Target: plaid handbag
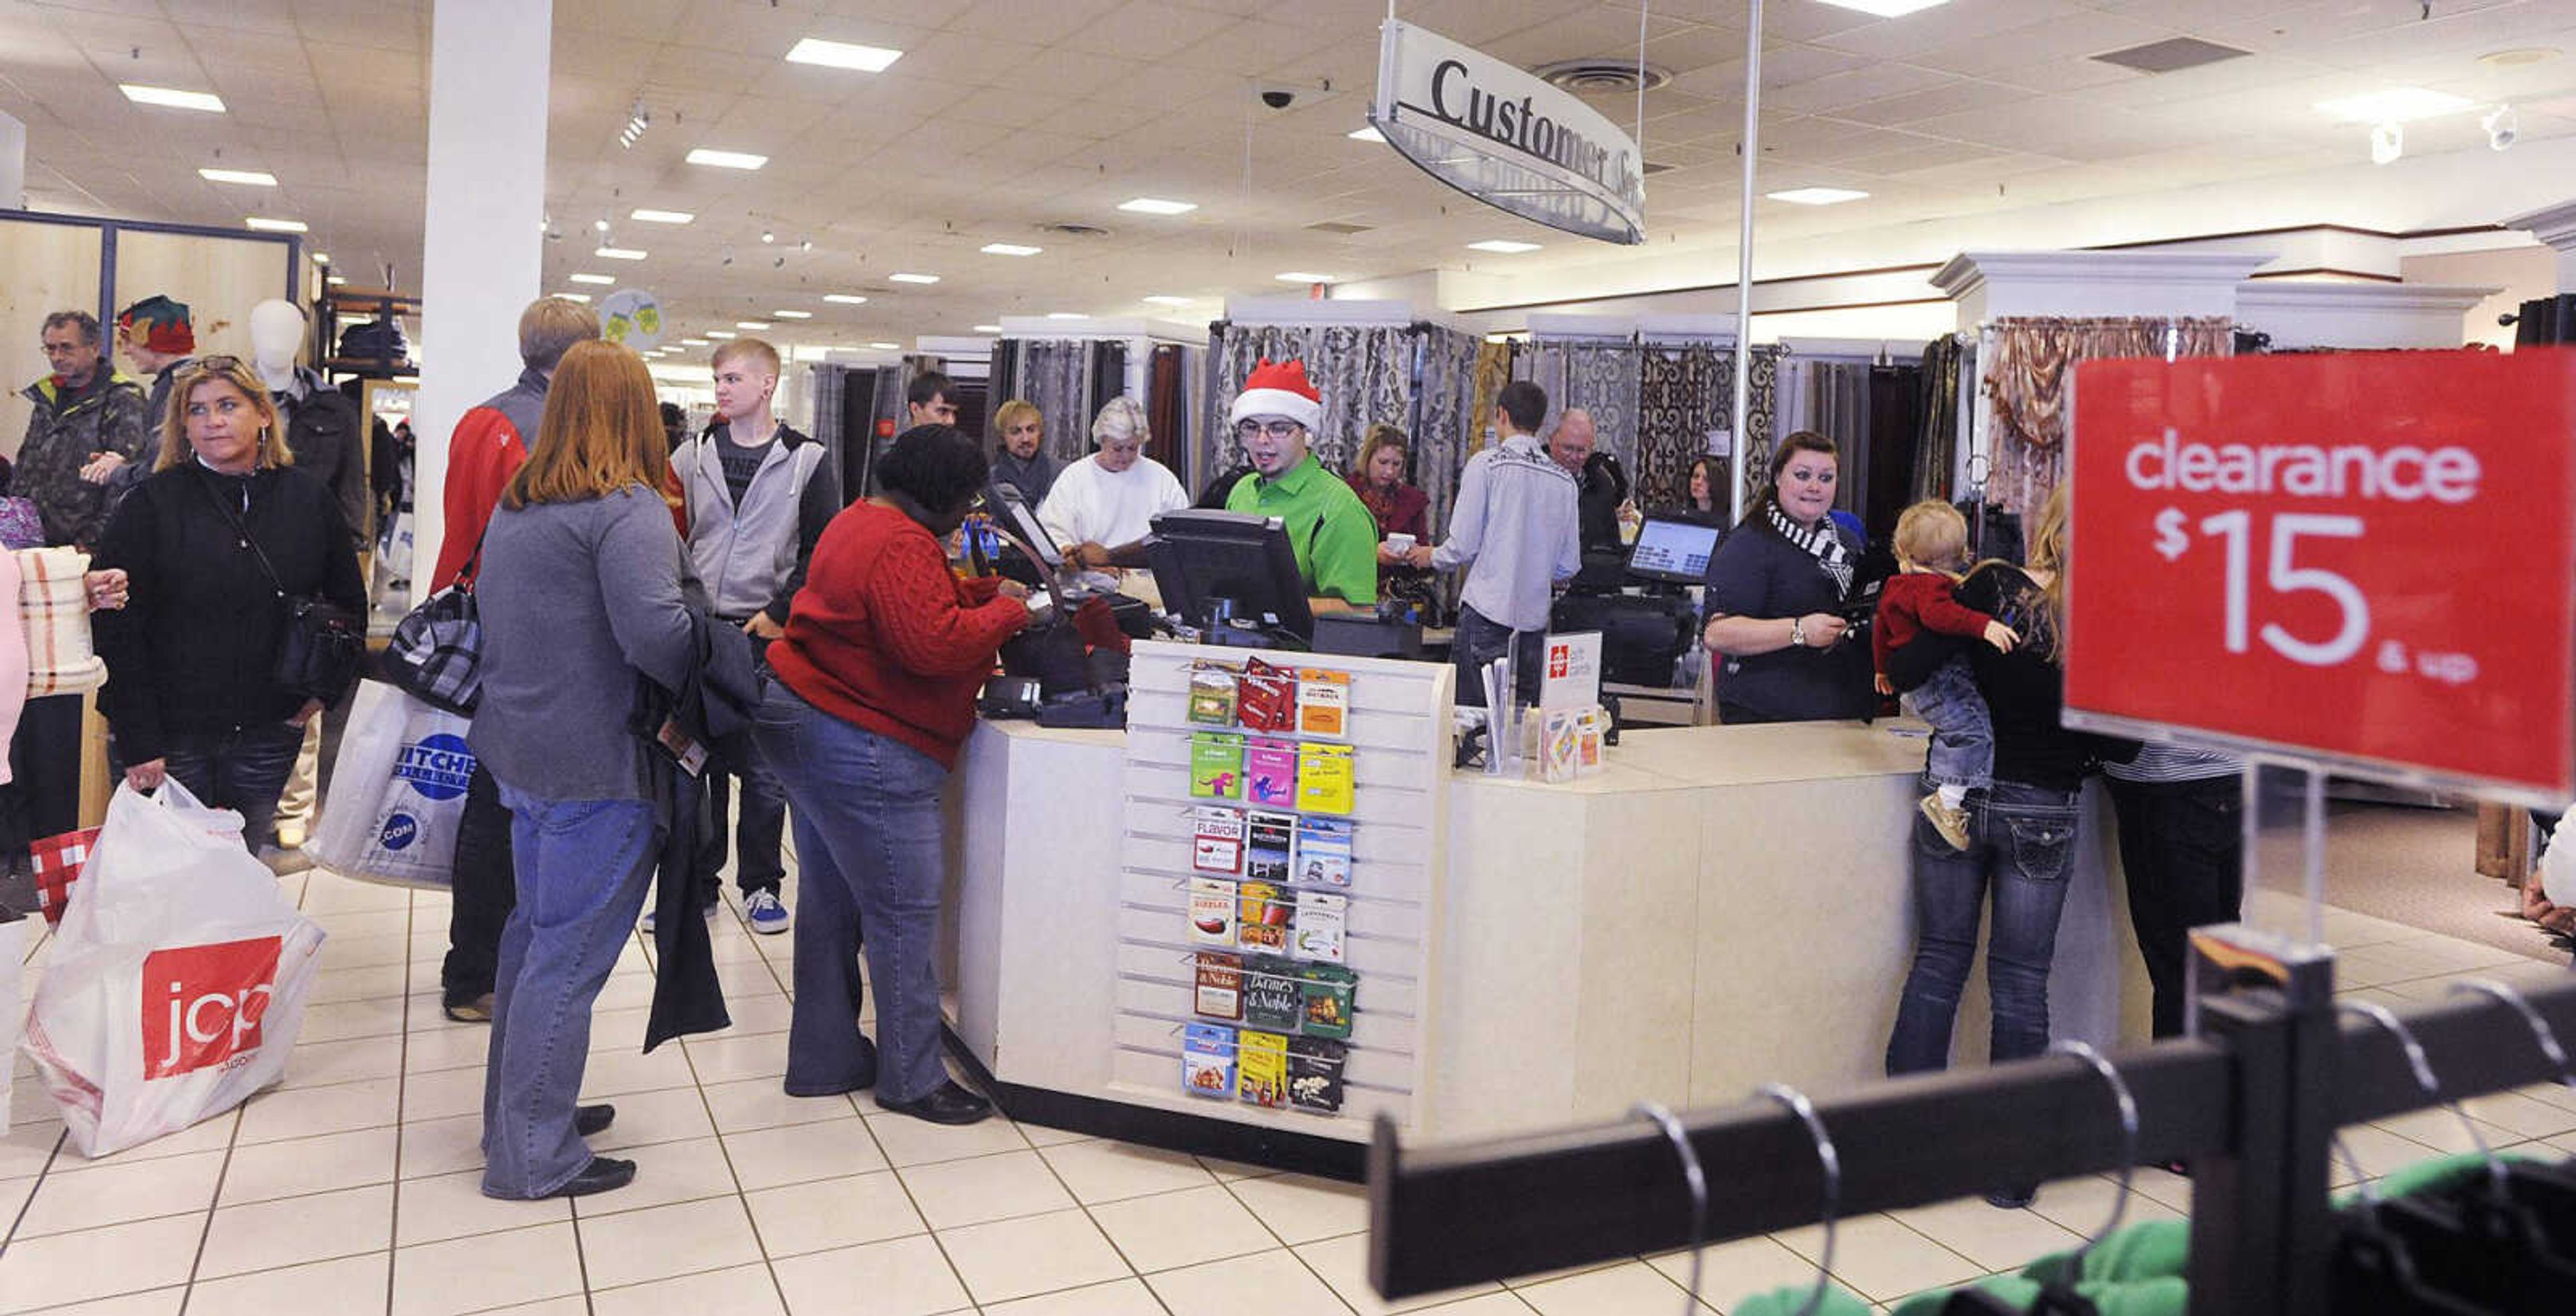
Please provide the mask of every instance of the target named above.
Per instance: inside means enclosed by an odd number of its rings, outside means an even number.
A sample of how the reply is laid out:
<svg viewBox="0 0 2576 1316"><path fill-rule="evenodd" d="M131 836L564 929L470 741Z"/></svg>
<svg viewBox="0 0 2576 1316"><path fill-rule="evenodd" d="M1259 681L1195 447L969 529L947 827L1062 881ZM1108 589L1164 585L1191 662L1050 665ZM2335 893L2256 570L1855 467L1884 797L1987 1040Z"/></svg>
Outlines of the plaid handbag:
<svg viewBox="0 0 2576 1316"><path fill-rule="evenodd" d="M470 716L479 698L480 634L478 610L471 587L479 553L479 543L452 586L429 597L400 621L382 656L378 675L387 682L440 710Z"/></svg>
<svg viewBox="0 0 2576 1316"><path fill-rule="evenodd" d="M103 828L93 827L34 841L30 850L39 906L48 924L59 924L67 907L71 891Z"/></svg>
<svg viewBox="0 0 2576 1316"><path fill-rule="evenodd" d="M84 581L88 558L73 548L56 547L15 551L21 580L16 601L29 654L27 698L35 698L88 691L104 683L106 665L93 651Z"/></svg>

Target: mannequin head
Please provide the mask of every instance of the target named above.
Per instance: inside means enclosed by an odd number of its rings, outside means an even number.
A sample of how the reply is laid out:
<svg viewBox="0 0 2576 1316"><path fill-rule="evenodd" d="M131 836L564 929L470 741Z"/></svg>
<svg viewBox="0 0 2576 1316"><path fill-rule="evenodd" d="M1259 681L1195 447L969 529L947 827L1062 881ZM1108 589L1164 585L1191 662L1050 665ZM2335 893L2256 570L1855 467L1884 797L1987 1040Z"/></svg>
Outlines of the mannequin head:
<svg viewBox="0 0 2576 1316"><path fill-rule="evenodd" d="M267 299L256 304L249 314L249 329L254 365L264 378L272 381L291 372L304 341L306 325L303 313L291 303L280 299Z"/></svg>

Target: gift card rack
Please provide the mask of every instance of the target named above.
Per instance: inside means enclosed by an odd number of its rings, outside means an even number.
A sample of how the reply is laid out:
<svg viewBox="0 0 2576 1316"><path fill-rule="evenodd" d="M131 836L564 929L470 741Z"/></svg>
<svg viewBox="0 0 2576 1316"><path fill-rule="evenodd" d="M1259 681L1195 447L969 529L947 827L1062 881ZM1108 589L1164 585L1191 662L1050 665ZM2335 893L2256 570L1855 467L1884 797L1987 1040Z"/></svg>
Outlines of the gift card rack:
<svg viewBox="0 0 2576 1316"><path fill-rule="evenodd" d="M1372 1118L1381 1112L1406 1125L1424 1104L1440 901L1451 754L1452 668L1442 664L1143 641L1133 648L1125 772L1112 1087L1120 1100L1194 1115L1366 1143ZM1354 749L1356 787L1349 815L1351 827L1351 883L1317 890L1348 897L1344 963L1359 976L1346 1052L1343 1105L1337 1114L1188 1095L1182 1085L1185 1029L1205 1019L1194 1011L1196 953L1211 947L1193 941L1189 910L1194 810L1213 801L1192 797L1190 772L1193 734L1217 729L1188 718L1190 678L1200 661L1241 664L1248 655L1282 667L1320 668L1349 675L1346 735L1337 738L1231 728L1249 738L1346 744Z"/></svg>

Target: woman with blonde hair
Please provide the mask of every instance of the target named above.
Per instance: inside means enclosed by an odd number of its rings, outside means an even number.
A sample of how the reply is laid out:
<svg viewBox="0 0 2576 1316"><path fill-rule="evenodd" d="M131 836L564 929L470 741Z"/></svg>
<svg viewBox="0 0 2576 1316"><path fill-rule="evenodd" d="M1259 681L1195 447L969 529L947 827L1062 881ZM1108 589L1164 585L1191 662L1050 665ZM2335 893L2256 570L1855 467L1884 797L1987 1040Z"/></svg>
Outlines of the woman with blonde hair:
<svg viewBox="0 0 2576 1316"><path fill-rule="evenodd" d="M647 789L650 749L628 726L640 676L679 689L693 659L693 625L681 599L681 547L662 488L668 452L651 380L640 358L617 344L587 340L567 349L553 377L529 460L508 483L484 536L475 587L483 635L481 697L468 739L511 811L517 895L500 947L484 1098L485 1195L520 1200L616 1189L633 1179L634 1162L592 1156L582 1138L608 1126L609 1106L575 1108L589 1044L591 1008L642 906L667 820Z"/></svg>
<svg viewBox="0 0 2576 1316"><path fill-rule="evenodd" d="M1369 427L1354 468L1345 479L1375 520L1379 540L1377 555L1380 599L1399 596L1419 606L1430 605L1435 596L1431 572L1411 566L1406 555L1413 546L1433 543L1428 526L1429 495L1406 479L1410 458L1407 436L1401 428L1383 421ZM1407 536L1409 541L1399 548L1387 543L1391 535Z"/></svg>
<svg viewBox="0 0 2576 1316"><path fill-rule="evenodd" d="M296 469L267 389L244 361L221 355L201 358L175 373L154 472L126 495L102 535L94 566L127 572L128 607L95 617L96 645L110 672L100 699L126 783L145 791L174 776L203 802L242 814L244 842L255 852L271 838L276 807L310 719L346 691L292 689L273 678L291 600L310 597L362 615L366 600L353 538L328 486Z"/></svg>

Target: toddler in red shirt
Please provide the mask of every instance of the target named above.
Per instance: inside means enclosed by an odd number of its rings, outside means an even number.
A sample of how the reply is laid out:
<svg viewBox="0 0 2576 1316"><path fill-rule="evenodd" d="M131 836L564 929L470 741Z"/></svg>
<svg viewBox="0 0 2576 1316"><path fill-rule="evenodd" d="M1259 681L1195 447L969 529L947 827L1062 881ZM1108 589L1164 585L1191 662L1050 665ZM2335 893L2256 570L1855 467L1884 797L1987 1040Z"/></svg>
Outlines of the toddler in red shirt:
<svg viewBox="0 0 2576 1316"><path fill-rule="evenodd" d="M1877 687L1882 694L1897 693L1887 674L1889 654L1932 633L1983 641L2006 653L2020 640L2016 632L1986 613L1960 605L1952 596L1966 547L1965 517L1944 501L1927 500L1906 508L1898 522L1893 543L1901 572L1884 585L1871 632ZM1920 800L1920 810L1950 846L1963 851L1969 844L1968 817L1963 806L1968 791L1991 785L1994 739L1988 713L1963 652L1942 663L1925 682L1902 694L1901 707L1933 727L1926 769L1936 788Z"/></svg>

